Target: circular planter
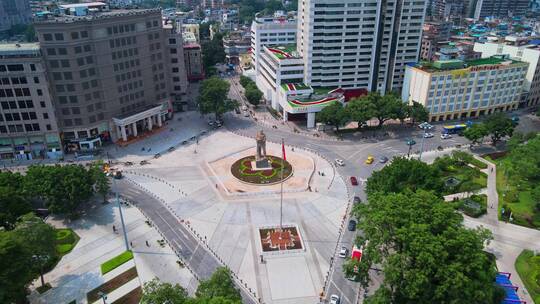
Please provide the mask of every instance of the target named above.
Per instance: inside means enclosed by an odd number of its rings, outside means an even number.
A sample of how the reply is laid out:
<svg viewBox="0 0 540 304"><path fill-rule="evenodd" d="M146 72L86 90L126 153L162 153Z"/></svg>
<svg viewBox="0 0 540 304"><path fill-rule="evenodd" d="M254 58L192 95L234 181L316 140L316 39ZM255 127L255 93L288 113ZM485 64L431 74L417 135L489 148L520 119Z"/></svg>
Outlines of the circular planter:
<svg viewBox="0 0 540 304"><path fill-rule="evenodd" d="M267 156L268 159L272 168L268 170L251 170L251 162L255 161L255 156L248 156L238 160L232 164L231 169L232 175L241 181L245 183L257 185L272 185L285 180L292 176L293 170L291 164L279 157L273 156ZM283 179L281 172L282 167L283 169Z"/></svg>

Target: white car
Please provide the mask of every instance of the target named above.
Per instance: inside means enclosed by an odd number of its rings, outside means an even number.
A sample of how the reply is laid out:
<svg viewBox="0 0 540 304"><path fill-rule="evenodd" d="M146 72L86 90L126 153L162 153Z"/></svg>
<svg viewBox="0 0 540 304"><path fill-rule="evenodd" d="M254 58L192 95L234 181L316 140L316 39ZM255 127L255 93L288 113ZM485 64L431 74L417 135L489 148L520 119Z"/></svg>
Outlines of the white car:
<svg viewBox="0 0 540 304"><path fill-rule="evenodd" d="M339 304L340 302L340 297L334 294L332 296L331 294L330 300L330 304Z"/></svg>
<svg viewBox="0 0 540 304"><path fill-rule="evenodd" d="M245 117L249 117L250 115L248 111L244 111L243 117L244 116Z"/></svg>
<svg viewBox="0 0 540 304"><path fill-rule="evenodd" d="M338 255L341 258L346 258L348 254L348 249L346 247L342 247Z"/></svg>
<svg viewBox="0 0 540 304"><path fill-rule="evenodd" d="M246 105L243 105L242 108L243 111L247 111L248 109Z"/></svg>
<svg viewBox="0 0 540 304"><path fill-rule="evenodd" d="M442 134L441 135L441 139L449 139L453 137L449 134L445 133L444 133Z"/></svg>
<svg viewBox="0 0 540 304"><path fill-rule="evenodd" d="M426 133L422 136L425 138L430 138L434 137L433 133Z"/></svg>
<svg viewBox="0 0 540 304"><path fill-rule="evenodd" d="M341 159L335 159L335 161L336 165L343 166L344 166L344 161Z"/></svg>

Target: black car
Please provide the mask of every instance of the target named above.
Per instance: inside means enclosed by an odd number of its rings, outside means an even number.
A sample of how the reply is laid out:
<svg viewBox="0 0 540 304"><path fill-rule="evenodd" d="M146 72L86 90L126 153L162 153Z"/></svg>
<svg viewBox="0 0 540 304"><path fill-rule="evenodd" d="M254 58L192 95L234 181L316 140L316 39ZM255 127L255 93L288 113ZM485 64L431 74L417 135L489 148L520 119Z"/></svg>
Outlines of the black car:
<svg viewBox="0 0 540 304"><path fill-rule="evenodd" d="M356 204L361 203L361 199L357 196L356 195L353 199L353 203Z"/></svg>
<svg viewBox="0 0 540 304"><path fill-rule="evenodd" d="M160 153L156 153L154 156L155 160L156 159L162 156L161 155Z"/></svg>
<svg viewBox="0 0 540 304"><path fill-rule="evenodd" d="M171 152L175 150L176 149L172 146L168 148L168 151Z"/></svg>
<svg viewBox="0 0 540 304"><path fill-rule="evenodd" d="M355 231L356 229L356 223L357 225L356 221L352 220L351 219L348 223L348 230L351 231Z"/></svg>

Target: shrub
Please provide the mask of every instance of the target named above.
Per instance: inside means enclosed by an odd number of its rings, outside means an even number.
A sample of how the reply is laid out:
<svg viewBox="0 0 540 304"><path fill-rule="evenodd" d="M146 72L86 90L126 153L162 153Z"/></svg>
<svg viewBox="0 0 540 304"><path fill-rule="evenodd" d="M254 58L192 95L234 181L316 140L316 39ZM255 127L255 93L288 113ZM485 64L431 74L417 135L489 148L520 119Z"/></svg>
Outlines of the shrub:
<svg viewBox="0 0 540 304"><path fill-rule="evenodd" d="M72 244L75 240L74 234L73 234L72 230L68 229L58 229L56 232L56 240L57 244Z"/></svg>
<svg viewBox="0 0 540 304"><path fill-rule="evenodd" d="M109 272L130 260L133 259L133 255L132 251L125 251L119 255L107 261L101 265L101 270L102 274L105 274Z"/></svg>
<svg viewBox="0 0 540 304"><path fill-rule="evenodd" d="M71 244L58 244L57 246L56 244L56 249L57 253L61 254L62 255L69 253L73 248L73 245Z"/></svg>

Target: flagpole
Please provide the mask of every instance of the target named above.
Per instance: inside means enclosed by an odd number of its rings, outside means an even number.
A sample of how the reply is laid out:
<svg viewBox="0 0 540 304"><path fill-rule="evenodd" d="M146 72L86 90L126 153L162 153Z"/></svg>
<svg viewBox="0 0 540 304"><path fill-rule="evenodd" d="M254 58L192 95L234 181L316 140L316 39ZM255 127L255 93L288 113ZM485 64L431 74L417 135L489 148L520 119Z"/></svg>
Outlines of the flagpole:
<svg viewBox="0 0 540 304"><path fill-rule="evenodd" d="M281 173L280 192L280 229L282 232L282 223L283 199L283 180L284 162L284 156L285 158L284 151L284 140L282 137L282 151L283 149L281 162L282 164ZM280 235L281 237L281 232Z"/></svg>

